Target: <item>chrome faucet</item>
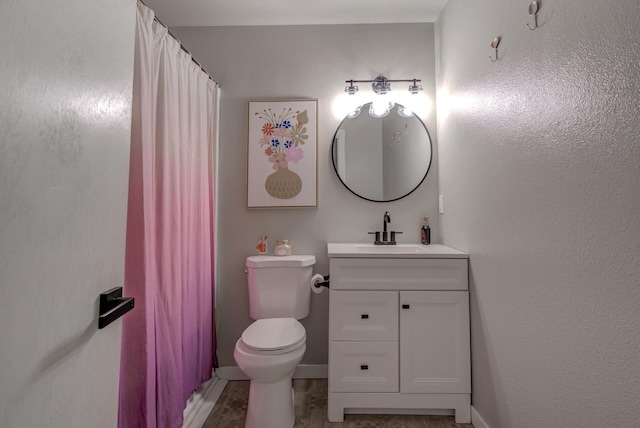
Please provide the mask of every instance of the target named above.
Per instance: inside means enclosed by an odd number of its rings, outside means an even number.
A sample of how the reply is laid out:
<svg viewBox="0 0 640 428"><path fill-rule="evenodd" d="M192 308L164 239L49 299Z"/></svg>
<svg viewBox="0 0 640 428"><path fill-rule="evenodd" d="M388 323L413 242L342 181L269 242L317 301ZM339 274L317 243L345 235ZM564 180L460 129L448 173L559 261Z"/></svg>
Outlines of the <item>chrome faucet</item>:
<svg viewBox="0 0 640 428"><path fill-rule="evenodd" d="M374 245L396 245L396 234L402 234L402 232L388 231L388 225L391 221L389 212L385 212L383 218L383 225L382 238L380 231L372 232L367 232L370 234L374 234L375 238Z"/></svg>
<svg viewBox="0 0 640 428"><path fill-rule="evenodd" d="M382 241L384 242L388 241L388 237L387 226L391 221L389 212L385 212L383 218L383 228Z"/></svg>

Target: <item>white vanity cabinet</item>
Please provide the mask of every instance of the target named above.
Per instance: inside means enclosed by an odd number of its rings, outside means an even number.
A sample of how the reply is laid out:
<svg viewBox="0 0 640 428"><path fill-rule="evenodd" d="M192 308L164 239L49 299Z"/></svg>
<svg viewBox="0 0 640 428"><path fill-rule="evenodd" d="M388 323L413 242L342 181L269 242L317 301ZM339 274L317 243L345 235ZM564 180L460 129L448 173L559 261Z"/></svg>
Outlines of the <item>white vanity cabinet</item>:
<svg viewBox="0 0 640 428"><path fill-rule="evenodd" d="M339 252L329 244L330 269L329 350L329 374L328 417L331 422L343 421L345 412L360 413L406 413L429 414L429 410L455 410L456 423L470 423L470 353L468 275L468 259L466 254L440 245L431 246L429 257L397 254L388 257L384 254L365 255Z"/></svg>

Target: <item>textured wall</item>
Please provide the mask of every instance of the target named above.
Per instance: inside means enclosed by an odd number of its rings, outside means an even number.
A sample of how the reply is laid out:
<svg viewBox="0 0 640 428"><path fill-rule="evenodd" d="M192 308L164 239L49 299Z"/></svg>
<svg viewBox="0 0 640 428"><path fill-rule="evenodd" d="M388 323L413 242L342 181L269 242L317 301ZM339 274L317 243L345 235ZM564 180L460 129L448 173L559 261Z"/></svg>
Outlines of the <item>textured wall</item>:
<svg viewBox="0 0 640 428"><path fill-rule="evenodd" d="M444 193L446 213L441 218L443 243L470 252L473 379L473 405L491 427L571 427L638 426L640 393L640 70L640 4L635 0L608 2L576 0L542 3L538 31L526 29L528 1L478 1L450 0L436 25L440 194ZM490 63L490 41L500 35L499 61Z"/></svg>
<svg viewBox="0 0 640 428"><path fill-rule="evenodd" d="M366 232L381 229L384 210L391 211L392 229L406 232L399 239L404 242L418 242L421 218L426 212L437 218L437 167L433 166L426 180L419 189L407 198L393 203L374 203L357 198L342 186L333 169L330 150L332 138L341 119L333 114L334 101L342 97L346 79L373 79L381 72L389 78L422 78L426 94L433 100L435 96L435 77L433 24L402 24L398 25L361 25L254 27L178 28L171 29L210 73L215 76L222 86L219 167L219 199L217 312L220 365L235 365L232 354L234 343L249 323L246 279L243 270L246 256L254 254L258 237L264 233L269 235L272 249L276 239L290 239L295 253L317 255L316 271L328 274L327 242L359 242L372 240ZM318 98L318 123L318 209L284 210L246 210L247 101L251 100L293 98ZM307 331L307 351L303 363L327 364L328 293L312 296L311 315L303 321ZM435 141L435 107L424 119ZM435 220L433 229L437 241L438 224ZM405 93L408 86L401 85L397 90Z"/></svg>
<svg viewBox="0 0 640 428"><path fill-rule="evenodd" d="M132 82L134 46L135 1L119 0L105 4L100 1L65 0L54 2L0 1L0 38L2 42L0 66L0 427L9 428L49 426L74 428L95 427L116 427L120 349L120 321L97 332L98 294L123 283Z"/></svg>

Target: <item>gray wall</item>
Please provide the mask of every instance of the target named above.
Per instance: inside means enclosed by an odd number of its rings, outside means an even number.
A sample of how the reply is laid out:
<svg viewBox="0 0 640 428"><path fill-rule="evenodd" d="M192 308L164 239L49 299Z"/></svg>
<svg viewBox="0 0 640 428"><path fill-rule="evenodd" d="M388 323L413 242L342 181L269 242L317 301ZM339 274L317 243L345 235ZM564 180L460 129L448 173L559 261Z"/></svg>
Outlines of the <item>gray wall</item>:
<svg viewBox="0 0 640 428"><path fill-rule="evenodd" d="M178 28L171 30L222 85L220 128L218 232L219 242L217 295L218 353L221 366L235 365L232 354L235 343L246 326L250 324L245 276L243 270L245 257L256 253L255 246L260 235L266 232L272 249L276 239L290 239L295 253L317 255L317 272L328 273L327 242L360 242L372 240L367 231L381 230L383 211L390 211L394 230L405 231L399 237L402 242L418 242L422 215L429 214L437 221L437 168L433 167L422 186L407 198L393 203L373 203L356 197L343 187L333 169L330 152L333 135L341 120L332 113L332 103L344 93L345 79L373 79L381 72L391 79L420 77L428 97L435 100L434 24L401 24L397 25L363 25L252 27ZM247 104L248 100L295 98L317 98L319 102L318 157L318 209L246 210L246 188ZM327 334L328 293L312 296L311 315L303 321L307 331L307 350L303 363L327 364ZM435 138L435 108L423 119ZM434 235L438 236L438 222L434 220ZM408 86L398 85L397 91L406 91Z"/></svg>
<svg viewBox="0 0 640 428"><path fill-rule="evenodd" d="M107 3L95 0L66 0L54 2L0 1L0 38L2 42L0 66L0 426L10 428L46 426L76 428L117 426L121 320L98 332L98 297L101 292L123 284L134 49L135 1L119 0Z"/></svg>
<svg viewBox="0 0 640 428"><path fill-rule="evenodd" d="M450 0L436 25L438 73L439 186L445 198L445 214L441 218L443 243L470 252L473 406L492 428L638 426L640 395L640 86L640 4L635 0L542 2L538 31L526 29L528 2ZM498 62L489 62L493 37L502 36Z"/></svg>

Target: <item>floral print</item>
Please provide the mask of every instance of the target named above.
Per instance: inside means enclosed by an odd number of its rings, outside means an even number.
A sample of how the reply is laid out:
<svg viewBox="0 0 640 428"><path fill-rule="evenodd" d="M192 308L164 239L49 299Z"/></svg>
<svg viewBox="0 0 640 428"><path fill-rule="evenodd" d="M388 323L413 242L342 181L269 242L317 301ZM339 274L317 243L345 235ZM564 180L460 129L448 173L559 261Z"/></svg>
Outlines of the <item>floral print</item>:
<svg viewBox="0 0 640 428"><path fill-rule="evenodd" d="M261 139L259 140L259 144L261 147L266 145L269 146L271 145L271 140L268 135L263 134Z"/></svg>
<svg viewBox="0 0 640 428"><path fill-rule="evenodd" d="M272 135L274 131L274 127L273 124L269 123L265 123L262 128L262 132L264 135L268 136Z"/></svg>
<svg viewBox="0 0 640 428"><path fill-rule="evenodd" d="M290 162L296 163L301 160L302 160L304 156L303 153L303 149L301 148L296 147L292 147L285 152L287 161Z"/></svg>
<svg viewBox="0 0 640 428"><path fill-rule="evenodd" d="M274 131L274 135L280 137L284 137L286 138L291 136L291 134L290 130L283 127L279 128L278 128Z"/></svg>
<svg viewBox="0 0 640 428"><path fill-rule="evenodd" d="M290 108L284 108L281 113L274 113L270 108L253 114L266 121L262 127L262 137L259 141L260 147L267 146L264 152L273 165L273 169L288 168L289 162L298 163L304 156L303 149L299 146L303 145L308 138L306 125L308 121L307 111L294 111Z"/></svg>
<svg viewBox="0 0 640 428"><path fill-rule="evenodd" d="M307 131L306 127L302 124L298 123L291 130L291 140L295 146L303 145L308 138Z"/></svg>
<svg viewBox="0 0 640 428"><path fill-rule="evenodd" d="M286 156L285 153L278 153L273 156L269 158L269 162L273 163L273 169L286 168L288 167L288 163L285 159Z"/></svg>

